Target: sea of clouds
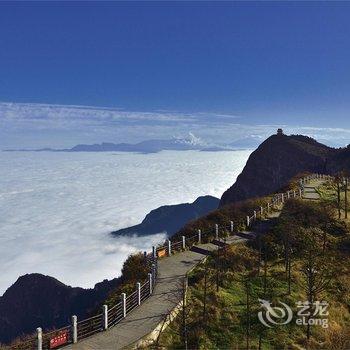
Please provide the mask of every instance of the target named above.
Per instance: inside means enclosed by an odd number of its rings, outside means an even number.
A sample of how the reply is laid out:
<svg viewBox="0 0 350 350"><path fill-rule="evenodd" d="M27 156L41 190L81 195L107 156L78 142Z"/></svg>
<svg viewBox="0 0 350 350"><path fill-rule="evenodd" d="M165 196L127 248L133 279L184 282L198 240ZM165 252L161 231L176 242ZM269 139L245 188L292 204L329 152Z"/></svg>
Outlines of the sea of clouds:
<svg viewBox="0 0 350 350"><path fill-rule="evenodd" d="M37 272L52 276L69 285L85 287L91 287L97 282L106 278L110 279L119 276L123 262L130 253L140 250L150 250L151 246L163 240L165 236L161 234L139 238L133 237L112 237L108 234L113 230L139 223L150 210L165 204L173 204L192 201L201 195L210 194L218 197L234 182L252 151L219 152L202 152L192 151L178 152L164 151L156 154L104 153L43 153L0 152L0 259L0 295L23 274Z"/></svg>
<svg viewBox="0 0 350 350"><path fill-rule="evenodd" d="M139 223L149 211L162 205L192 201L201 195L209 194L218 196L233 183L243 167L251 151L223 152L214 153L187 151L143 155L127 153L40 153L0 152L0 295L21 275L32 272L38 272L54 276L63 282L74 286L91 287L100 280L117 276L126 257L134 251L150 249L152 245L164 239L164 234L140 238L121 237L116 239L108 235L110 231ZM350 129L338 127L324 127L289 125L266 125L263 117L260 124L249 123L249 118L240 115L208 112L189 113L162 110L148 112L96 107L0 102L0 149L13 148L39 148L43 147L68 148L80 143L123 142L136 142L152 139L168 139L172 137L182 137L192 132L207 145L229 144L237 140L250 138L261 141L275 132L278 127L283 127L286 133L299 133L313 137L329 145L342 146L349 144Z"/></svg>

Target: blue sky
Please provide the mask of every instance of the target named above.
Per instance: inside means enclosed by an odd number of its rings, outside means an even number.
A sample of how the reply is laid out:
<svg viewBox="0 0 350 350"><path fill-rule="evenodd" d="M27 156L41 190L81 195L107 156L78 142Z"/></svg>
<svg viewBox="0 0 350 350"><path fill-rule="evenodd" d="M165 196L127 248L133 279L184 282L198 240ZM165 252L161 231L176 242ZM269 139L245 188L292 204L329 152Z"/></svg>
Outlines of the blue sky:
<svg viewBox="0 0 350 350"><path fill-rule="evenodd" d="M172 124L177 134L181 132L181 122L171 120L163 130L164 121L158 122L162 113L183 120L183 133L211 123L235 129L243 125L254 133L257 125L285 125L293 127L350 128L349 108L350 102L350 2L174 2L0 2L0 101L29 104L25 114L21 105L15 105L11 111L0 106L0 125L4 132L2 145L11 146L11 139L23 145L56 143L70 144L88 140L132 141L146 136L142 129L148 117L149 136L169 134ZM130 128L130 120L115 124L115 134L108 135L89 126L82 134L77 122L69 128L71 113L53 117L54 123L42 123L51 117L43 112L42 104L109 107L129 113L132 123L141 130L140 134ZM220 115L230 115L223 123ZM195 115L197 122L185 119ZM41 125L36 126L38 112ZM111 128L114 124L110 122L105 127ZM98 122L100 130L105 123ZM40 104L37 111L34 104Z"/></svg>

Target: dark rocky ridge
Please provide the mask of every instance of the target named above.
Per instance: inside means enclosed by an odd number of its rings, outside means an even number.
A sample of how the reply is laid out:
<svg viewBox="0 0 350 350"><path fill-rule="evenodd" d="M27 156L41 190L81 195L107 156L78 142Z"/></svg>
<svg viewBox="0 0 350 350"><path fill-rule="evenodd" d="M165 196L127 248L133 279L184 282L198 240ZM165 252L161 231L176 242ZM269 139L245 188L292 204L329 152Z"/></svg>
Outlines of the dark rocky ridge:
<svg viewBox="0 0 350 350"><path fill-rule="evenodd" d="M117 278L110 281L106 280L95 285L93 289L74 288L64 284L52 277L34 273L22 276L9 288L0 299L0 343L8 343L20 335L33 333L37 327L41 327L45 329L59 328L71 323L71 315L77 315L78 319L85 317L103 301L104 301L111 290L120 284L120 279Z"/></svg>
<svg viewBox="0 0 350 350"><path fill-rule="evenodd" d="M190 133L186 138L159 139L147 140L134 144L128 143L117 143L105 142L98 144L79 144L71 148L61 149L46 148L38 149L6 149L3 151L10 152L14 151L31 152L124 152L149 153L156 153L165 150L185 151L192 150L211 151L211 147ZM216 147L216 150L227 150L231 147Z"/></svg>
<svg viewBox="0 0 350 350"><path fill-rule="evenodd" d="M162 232L166 232L168 236L170 236L180 230L184 225L190 221L198 218L218 208L219 203L219 199L211 196L203 196L198 198L192 203L187 203L175 205L170 205L162 206L151 211L140 224L116 231L112 232L113 235L129 235L133 234L142 235L148 235Z"/></svg>
<svg viewBox="0 0 350 350"><path fill-rule="evenodd" d="M333 173L338 170L343 169L345 158L350 164L350 150L338 150L319 143L313 139L305 136L297 135L288 136L281 134L270 136L250 156L242 172L238 177L236 183L224 192L220 202L220 206L230 203L236 202L251 198L267 195L278 190L288 183L291 178L300 173L305 172Z"/></svg>

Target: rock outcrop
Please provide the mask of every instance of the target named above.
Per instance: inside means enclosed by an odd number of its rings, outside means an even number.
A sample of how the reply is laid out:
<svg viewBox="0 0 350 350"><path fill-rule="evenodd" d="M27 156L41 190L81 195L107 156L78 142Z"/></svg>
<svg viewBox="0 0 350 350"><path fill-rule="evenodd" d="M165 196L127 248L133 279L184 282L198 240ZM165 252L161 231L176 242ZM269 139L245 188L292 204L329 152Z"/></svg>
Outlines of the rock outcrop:
<svg viewBox="0 0 350 350"><path fill-rule="evenodd" d="M112 232L113 235L130 235L134 234L141 235L148 235L162 232L166 232L168 236L170 236L179 230L187 223L192 220L196 219L218 208L219 203L219 199L211 196L203 196L198 198L192 203L187 203L175 205L170 205L162 206L151 211L140 224L127 228Z"/></svg>
<svg viewBox="0 0 350 350"><path fill-rule="evenodd" d="M280 129L278 134L270 137L261 144L250 156L245 167L242 172L238 177L236 183L224 192L220 202L220 206L230 203L241 201L250 198L267 195L276 191L288 183L291 178L300 173L309 171L322 173L331 172L329 165L339 151L322 144L309 137L299 135L285 136Z"/></svg>
<svg viewBox="0 0 350 350"><path fill-rule="evenodd" d="M120 282L118 278L110 281L106 280L95 285L94 289L73 288L62 283L53 277L47 276L40 274L34 273L22 276L9 288L0 299L0 343L6 343L23 334L30 334L35 332L36 327L42 327L46 329L59 328L70 323L71 315L76 315L80 318L84 318L104 300L112 289L118 286Z"/></svg>

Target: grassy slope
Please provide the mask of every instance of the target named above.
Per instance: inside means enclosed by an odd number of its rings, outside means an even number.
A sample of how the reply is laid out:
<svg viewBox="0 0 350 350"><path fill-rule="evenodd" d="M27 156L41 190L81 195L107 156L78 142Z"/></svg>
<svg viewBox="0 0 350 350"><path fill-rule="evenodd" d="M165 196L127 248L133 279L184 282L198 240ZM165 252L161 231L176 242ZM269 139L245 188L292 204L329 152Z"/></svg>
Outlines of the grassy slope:
<svg viewBox="0 0 350 350"><path fill-rule="evenodd" d="M332 277L326 289L317 295L317 300L325 300L330 303L329 328L312 327L312 335L309 345L309 349L350 349L350 260L349 237L343 224L335 220L333 208L323 204L292 201L285 208L273 231L266 236L266 247L269 252L267 290L264 294L264 280L262 270L258 275L257 268L258 252L254 243L249 247L243 245L228 248L222 261L223 265L219 293L215 287L215 259L208 260L206 264L197 268L189 278L190 286L188 294L188 330L189 348L200 349L247 349L246 329L248 313L246 307L246 286L245 281L249 275L249 284L251 307L250 314L249 349L258 349L259 333L262 338L261 349L297 349L304 348L306 343L305 327L296 325L292 322L288 325L268 329L262 326L257 319L257 313L259 309L258 298L276 301L280 300L292 306L299 300L306 300L303 275L300 270L305 262L303 251L305 242L297 240L301 237L296 234L295 244L299 251L293 256L291 294L287 293L287 279L284 266L282 235L291 227L290 234L315 227L326 232L327 243L325 252L322 256L329 255L326 260L321 258L323 271L332 271ZM181 335L181 318L178 318L161 336L158 346L169 348L184 348ZM204 326L203 310L204 272L205 266L209 272L211 286L208 290L207 325Z"/></svg>
<svg viewBox="0 0 350 350"><path fill-rule="evenodd" d="M215 224L219 224L220 235L225 234L223 227L228 228L228 225L231 220L234 222L234 230L238 231L246 229L246 215L252 216L254 210L259 211L260 206L266 207L267 203L271 202L272 196L269 196L249 199L244 201L226 205L198 219L189 222L184 227L171 237L171 240L175 242L181 240L181 236L189 237L196 233L200 228L204 232L210 232L213 234L208 238L214 238L214 228ZM310 173L305 172L298 175L291 179L289 183L284 187L280 189L279 193L285 192L289 190L299 190L299 180Z"/></svg>

